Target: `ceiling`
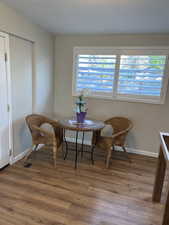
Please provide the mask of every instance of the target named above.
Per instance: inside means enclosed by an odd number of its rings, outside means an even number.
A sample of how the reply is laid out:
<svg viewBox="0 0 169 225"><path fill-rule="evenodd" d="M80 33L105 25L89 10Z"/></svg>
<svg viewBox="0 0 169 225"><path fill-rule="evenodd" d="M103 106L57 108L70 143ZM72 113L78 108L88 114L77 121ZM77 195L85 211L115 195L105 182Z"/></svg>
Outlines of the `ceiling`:
<svg viewBox="0 0 169 225"><path fill-rule="evenodd" d="M169 0L1 0L5 3L19 10L23 14L31 19L35 23L40 25L47 30L54 33L164 33L169 32Z"/></svg>

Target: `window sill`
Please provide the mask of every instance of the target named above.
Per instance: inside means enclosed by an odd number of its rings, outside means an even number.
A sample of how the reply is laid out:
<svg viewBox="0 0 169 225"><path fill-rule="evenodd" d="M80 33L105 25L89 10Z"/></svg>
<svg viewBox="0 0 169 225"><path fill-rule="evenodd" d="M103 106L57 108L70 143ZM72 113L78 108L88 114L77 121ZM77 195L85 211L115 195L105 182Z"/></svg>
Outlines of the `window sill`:
<svg viewBox="0 0 169 225"><path fill-rule="evenodd" d="M118 96L119 97L108 96L92 95L91 96L87 96L86 98L91 99L105 100L112 101L118 101L132 103L141 103L150 104L161 105L165 103L163 99L148 99L136 98L124 97L120 96L122 97ZM79 94L74 94L71 96L75 97L79 96Z"/></svg>

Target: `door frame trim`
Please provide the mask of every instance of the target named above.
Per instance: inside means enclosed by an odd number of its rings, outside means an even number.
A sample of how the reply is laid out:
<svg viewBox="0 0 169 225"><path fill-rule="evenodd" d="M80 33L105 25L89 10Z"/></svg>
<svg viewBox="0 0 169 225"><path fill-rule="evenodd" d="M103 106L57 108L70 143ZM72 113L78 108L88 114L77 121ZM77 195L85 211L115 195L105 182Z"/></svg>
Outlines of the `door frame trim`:
<svg viewBox="0 0 169 225"><path fill-rule="evenodd" d="M10 60L10 49L9 38L9 34L1 32L0 31L0 36L4 38L5 38L5 54L7 55L7 59L5 63L6 65L7 81L7 92L8 96L7 97L9 108L9 139L9 153L8 151L9 157L9 163L11 164L13 157L13 138L12 121L12 106L11 89L11 77Z"/></svg>

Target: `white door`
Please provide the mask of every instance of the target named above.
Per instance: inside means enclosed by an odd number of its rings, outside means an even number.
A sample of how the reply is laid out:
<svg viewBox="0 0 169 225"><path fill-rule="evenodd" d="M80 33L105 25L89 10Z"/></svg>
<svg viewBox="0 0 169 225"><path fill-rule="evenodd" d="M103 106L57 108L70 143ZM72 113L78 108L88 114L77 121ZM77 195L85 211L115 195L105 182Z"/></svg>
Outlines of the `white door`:
<svg viewBox="0 0 169 225"><path fill-rule="evenodd" d="M0 169L9 163L10 156L9 158L9 127L10 129L9 123L8 96L8 85L7 72L7 68L5 59L6 47L6 38L0 35Z"/></svg>

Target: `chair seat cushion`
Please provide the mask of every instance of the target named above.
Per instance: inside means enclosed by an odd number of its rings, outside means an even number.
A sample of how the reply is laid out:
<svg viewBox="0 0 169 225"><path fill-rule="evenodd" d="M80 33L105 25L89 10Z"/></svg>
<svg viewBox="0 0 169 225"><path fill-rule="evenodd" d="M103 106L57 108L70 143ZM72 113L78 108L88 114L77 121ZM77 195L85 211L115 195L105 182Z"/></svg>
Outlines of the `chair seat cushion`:
<svg viewBox="0 0 169 225"><path fill-rule="evenodd" d="M101 136L106 137L112 137L113 131L113 127L111 125L107 124L105 126L101 131Z"/></svg>

